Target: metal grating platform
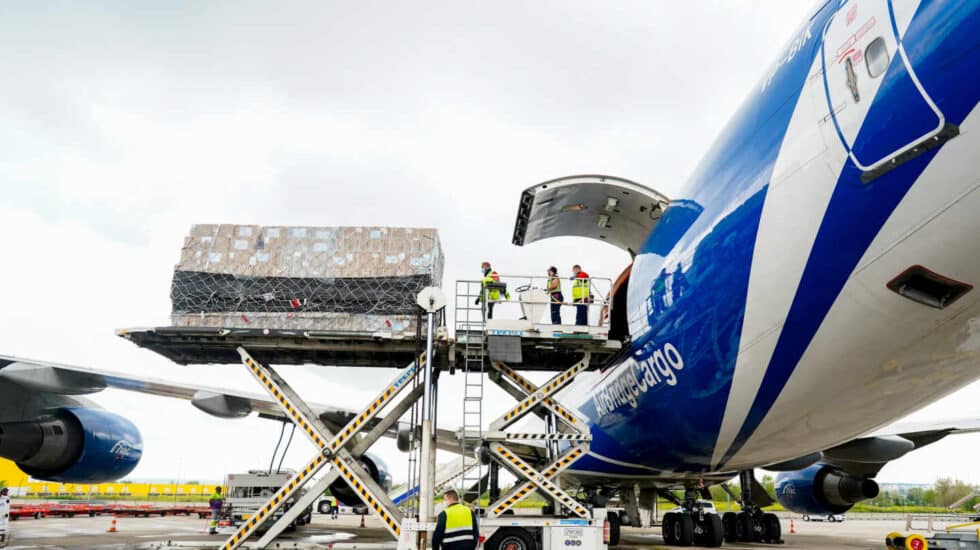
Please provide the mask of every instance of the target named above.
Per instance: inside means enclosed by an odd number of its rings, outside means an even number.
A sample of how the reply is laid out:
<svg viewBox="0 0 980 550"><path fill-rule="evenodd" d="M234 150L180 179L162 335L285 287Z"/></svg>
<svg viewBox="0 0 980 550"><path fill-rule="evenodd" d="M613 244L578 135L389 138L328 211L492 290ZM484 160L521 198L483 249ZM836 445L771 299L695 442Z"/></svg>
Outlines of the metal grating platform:
<svg viewBox="0 0 980 550"><path fill-rule="evenodd" d="M415 338L395 337L382 333L368 334L364 333L225 328L152 327L145 328L119 329L117 334L139 346L159 354L180 365L207 364L239 364L241 359L236 349L241 346L251 351L256 359L267 364L304 364L385 368L402 368L413 360L420 344ZM622 348L619 342L592 335L535 330L490 331L487 336L492 339L497 336L519 339L522 358L521 363L512 363L513 367L522 370L557 371L566 369L584 352L593 353L593 365L600 367ZM434 341L433 366L438 369L462 368L464 347L458 342L445 337ZM459 334L459 341L465 341L467 334Z"/></svg>

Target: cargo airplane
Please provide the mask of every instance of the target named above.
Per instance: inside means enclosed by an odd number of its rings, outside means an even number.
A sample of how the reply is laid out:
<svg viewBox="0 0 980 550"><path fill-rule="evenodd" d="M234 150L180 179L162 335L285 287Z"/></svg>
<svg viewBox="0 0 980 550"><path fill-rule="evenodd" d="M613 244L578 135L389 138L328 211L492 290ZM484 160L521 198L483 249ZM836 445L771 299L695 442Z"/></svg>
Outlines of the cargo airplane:
<svg viewBox="0 0 980 550"><path fill-rule="evenodd" d="M591 423L592 447L567 473L593 504L636 486L650 494L683 487L682 511L666 514L663 527L667 544L720 546L724 540L778 541L780 522L760 509L775 497L788 509L811 514L839 513L878 492L873 478L885 463L952 433L978 430L978 422L880 428L980 378L980 241L980 120L975 109L980 92L980 3L932 0L821 0L794 33L705 156L678 197L671 199L624 179L595 176L564 178L529 188L522 200L513 242L520 244L561 234L597 238L626 249L634 259L614 292L610 333L625 343L624 352L599 371L582 376L563 398ZM141 457L141 441L136 427L119 415L94 409L76 396L108 386L186 398L210 414L233 416L242 410L275 409L268 400L134 379L90 369L0 357L0 452L37 478L94 482L126 475ZM705 514L698 503L706 487L740 476L742 513ZM752 473L757 467L780 471L774 495L765 494Z"/></svg>

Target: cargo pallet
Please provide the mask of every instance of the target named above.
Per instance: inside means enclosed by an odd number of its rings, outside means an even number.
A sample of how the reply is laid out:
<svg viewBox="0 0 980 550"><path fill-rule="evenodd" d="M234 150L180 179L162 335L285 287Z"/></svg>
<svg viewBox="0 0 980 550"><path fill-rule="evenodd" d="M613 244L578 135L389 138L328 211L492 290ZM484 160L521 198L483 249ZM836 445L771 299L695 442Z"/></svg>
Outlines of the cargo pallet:
<svg viewBox="0 0 980 550"><path fill-rule="evenodd" d="M418 304L425 315L427 330L413 339L384 333L170 327L121 330L117 334L181 364L240 363L278 404L284 416L318 449L308 462L219 548L231 550L241 547L265 548L338 478L349 485L397 542L389 546L404 550L425 549L435 525L434 502L437 490L435 469L437 381L440 374L461 371L465 379L462 426L455 435L461 456L459 475L453 476L465 500L473 500L488 489L491 503L481 514L480 532L491 546L499 529L500 536L524 535L540 542L542 550L573 545L583 550L605 550L608 535L605 509L589 509L560 487L560 473L587 452L591 438L585 423L553 397L579 374L604 363L621 350L621 344L608 338L609 303L589 304L601 308L598 326L545 325L538 322L549 302L528 285L521 291L524 319L488 319L484 305L488 295L480 281L459 281L456 288L456 339L447 337L443 328L435 326L436 314L446 307L446 300L439 288L426 288L418 295ZM332 431L270 364L310 364L402 368L389 384L342 428ZM403 510L379 487L357 459L410 411L410 490L419 496ZM484 429L482 405L484 379L490 379L519 402ZM537 490L551 499L556 516L504 516L514 505ZM531 413L546 420L545 432L510 432L507 428ZM496 477L502 466L523 481L501 496ZM532 439L546 442L534 465L516 447ZM538 387L520 375L517 370L556 372L550 380ZM246 541L281 508L286 508L272 526L254 544ZM390 409L382 419L378 414L389 405ZM315 480L328 465L329 472ZM535 297L523 302L526 292Z"/></svg>

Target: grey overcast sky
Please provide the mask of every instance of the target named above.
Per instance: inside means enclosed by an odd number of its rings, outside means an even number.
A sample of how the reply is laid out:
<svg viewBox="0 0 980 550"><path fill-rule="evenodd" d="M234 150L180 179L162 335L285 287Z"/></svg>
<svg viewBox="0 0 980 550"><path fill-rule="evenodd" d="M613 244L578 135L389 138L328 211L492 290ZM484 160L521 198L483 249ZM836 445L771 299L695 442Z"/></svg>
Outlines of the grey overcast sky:
<svg viewBox="0 0 980 550"><path fill-rule="evenodd" d="M490 258L502 273L540 273L548 265L583 264L593 275L614 277L628 262L624 254L600 243L558 240L517 248L509 243L520 190L543 180L579 172L624 176L674 196L712 140L811 8L811 0L721 0L690 2L210 2L19 2L0 5L0 118L0 230L3 254L0 352L253 391L252 381L237 367L179 367L114 336L114 328L168 324L170 277L187 229L195 223L436 226L448 260L445 281L474 276L481 260ZM137 422L145 438L145 454L133 478L220 479L225 472L267 465L279 426L255 418L233 421L215 420L181 402L108 390L95 400ZM974 459L980 436L963 436L902 459L884 469L881 480L925 482L946 474L980 482ZM296 367L282 370L319 402L356 407L383 385L377 372ZM973 386L915 416L922 419L979 415ZM379 449L398 479L405 478L404 459L386 442ZM297 467L312 450L298 436L285 464ZM452 381L444 389L443 425L453 425L452 390ZM496 394L487 409L500 410L509 402Z"/></svg>

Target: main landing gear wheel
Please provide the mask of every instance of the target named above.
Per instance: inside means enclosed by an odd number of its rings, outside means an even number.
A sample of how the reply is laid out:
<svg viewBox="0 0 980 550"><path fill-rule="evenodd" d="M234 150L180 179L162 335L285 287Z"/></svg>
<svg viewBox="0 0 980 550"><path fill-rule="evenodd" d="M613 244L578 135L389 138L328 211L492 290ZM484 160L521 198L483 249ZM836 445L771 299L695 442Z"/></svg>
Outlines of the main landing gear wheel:
<svg viewBox="0 0 980 550"><path fill-rule="evenodd" d="M620 543L621 529L621 523L619 514L612 512L607 512L607 520L609 524L609 540L608 542L609 546L616 546Z"/></svg>
<svg viewBox="0 0 980 550"><path fill-rule="evenodd" d="M779 543L781 540L781 525L779 519L775 514L769 513L765 513L762 517L762 533L764 542L775 543Z"/></svg>
<svg viewBox="0 0 980 550"><path fill-rule="evenodd" d="M500 528L485 544L484 550L536 550L536 546L534 540L526 530L522 528L512 527Z"/></svg>
<svg viewBox="0 0 980 550"><path fill-rule="evenodd" d="M724 540L725 535L722 518L716 514L703 514L703 519L699 519L695 515L694 536L694 543L700 546L713 547L721 547Z"/></svg>
<svg viewBox="0 0 980 550"><path fill-rule="evenodd" d="M737 542L756 542L757 540L755 525L751 514L744 512L739 512L736 516L735 528L736 538Z"/></svg>
<svg viewBox="0 0 980 550"><path fill-rule="evenodd" d="M684 513L668 513L663 517L662 534L666 544L680 546L689 546L693 543L694 535L694 521L690 514Z"/></svg>
<svg viewBox="0 0 980 550"><path fill-rule="evenodd" d="M736 530L737 513L733 512L725 512L722 517L722 521L724 532L725 542L737 542L738 540Z"/></svg>

